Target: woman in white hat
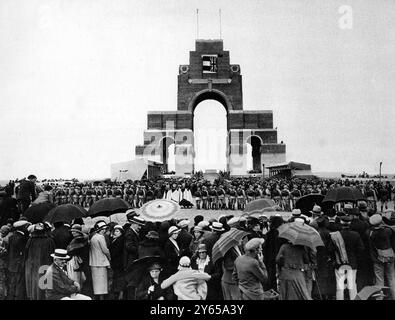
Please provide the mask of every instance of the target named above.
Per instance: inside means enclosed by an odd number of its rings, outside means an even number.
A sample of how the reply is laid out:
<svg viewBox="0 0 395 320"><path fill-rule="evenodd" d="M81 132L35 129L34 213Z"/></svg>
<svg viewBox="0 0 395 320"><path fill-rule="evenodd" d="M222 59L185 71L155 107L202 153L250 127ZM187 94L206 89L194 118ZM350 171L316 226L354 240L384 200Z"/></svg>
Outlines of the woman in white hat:
<svg viewBox="0 0 395 320"><path fill-rule="evenodd" d="M164 249L165 256L167 260L168 264L168 269L165 271L168 271L168 275L174 274L177 271L178 263L180 255L180 249L178 244L176 240L180 231L180 229L175 226L171 226L168 230L168 239L165 244Z"/></svg>
<svg viewBox="0 0 395 320"><path fill-rule="evenodd" d="M107 224L102 220L95 223L94 230L94 234L91 239L91 243L90 250L89 259L92 272L92 278L94 295L96 295L100 300L104 300L104 296L108 294L108 268L110 268L110 262L111 258L110 253L104 235L107 228Z"/></svg>

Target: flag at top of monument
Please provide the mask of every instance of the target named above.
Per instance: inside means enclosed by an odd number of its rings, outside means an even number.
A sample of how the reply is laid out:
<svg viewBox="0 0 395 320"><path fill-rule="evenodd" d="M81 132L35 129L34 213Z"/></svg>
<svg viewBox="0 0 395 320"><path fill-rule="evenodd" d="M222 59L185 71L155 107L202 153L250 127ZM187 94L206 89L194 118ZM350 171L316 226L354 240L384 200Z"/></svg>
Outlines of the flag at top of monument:
<svg viewBox="0 0 395 320"><path fill-rule="evenodd" d="M203 71L203 73L216 73L217 71L217 61L218 55L202 55Z"/></svg>

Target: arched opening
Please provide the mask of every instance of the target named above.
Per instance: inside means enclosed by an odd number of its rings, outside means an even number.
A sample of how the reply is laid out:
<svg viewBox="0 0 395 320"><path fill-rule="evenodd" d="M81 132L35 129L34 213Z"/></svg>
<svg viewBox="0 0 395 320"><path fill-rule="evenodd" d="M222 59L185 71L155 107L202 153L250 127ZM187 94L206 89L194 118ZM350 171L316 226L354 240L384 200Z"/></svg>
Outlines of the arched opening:
<svg viewBox="0 0 395 320"><path fill-rule="evenodd" d="M246 141L247 145L247 172L252 170L257 173L262 171L261 162L261 146L262 142L260 138L257 136L252 136L248 137Z"/></svg>
<svg viewBox="0 0 395 320"><path fill-rule="evenodd" d="M227 168L226 146L227 140L227 114L226 110L222 104L215 100L203 100L196 106L194 112L194 121L193 125L194 129L194 146L195 154L194 165L195 171L203 171L213 169L225 171Z"/></svg>
<svg viewBox="0 0 395 320"><path fill-rule="evenodd" d="M160 145L161 155L160 160L163 164L164 171L167 173L170 172L175 171L175 140L171 137L165 137L161 139Z"/></svg>

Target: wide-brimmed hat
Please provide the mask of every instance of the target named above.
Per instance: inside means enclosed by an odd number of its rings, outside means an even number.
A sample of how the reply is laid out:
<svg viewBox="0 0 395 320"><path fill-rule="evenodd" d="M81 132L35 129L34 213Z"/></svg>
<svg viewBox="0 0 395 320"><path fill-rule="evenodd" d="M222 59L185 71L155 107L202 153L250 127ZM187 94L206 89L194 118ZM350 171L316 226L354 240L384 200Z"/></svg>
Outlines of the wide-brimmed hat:
<svg viewBox="0 0 395 320"><path fill-rule="evenodd" d="M221 232L226 230L223 228L223 224L219 222L213 222L211 226L209 227L213 230L211 231L216 231Z"/></svg>
<svg viewBox="0 0 395 320"><path fill-rule="evenodd" d="M152 231L152 230L148 232L145 237L149 239L159 239L159 235L158 232L154 231Z"/></svg>
<svg viewBox="0 0 395 320"><path fill-rule="evenodd" d="M58 259L63 259L67 260L71 258L68 254L67 256L67 250L63 249L55 249L54 253L50 255L52 256L51 257Z"/></svg>
<svg viewBox="0 0 395 320"><path fill-rule="evenodd" d="M382 222L382 216L379 214L374 214L369 218L369 222L372 226L376 226L381 224Z"/></svg>
<svg viewBox="0 0 395 320"><path fill-rule="evenodd" d="M94 231L97 232L108 227L108 226L105 221L101 220L97 222L96 222L94 226Z"/></svg>
<svg viewBox="0 0 395 320"><path fill-rule="evenodd" d="M171 226L168 230L168 236L171 236L172 234L180 232L180 229L179 228L175 226Z"/></svg>
<svg viewBox="0 0 395 320"><path fill-rule="evenodd" d="M182 229L183 228L185 228L189 226L190 222L189 220L185 219L183 220L181 220L177 225L178 227Z"/></svg>
<svg viewBox="0 0 395 320"><path fill-rule="evenodd" d="M320 206L316 205L315 204L313 208L310 212L310 213L315 214L321 214L322 211Z"/></svg>
<svg viewBox="0 0 395 320"><path fill-rule="evenodd" d="M128 221L133 224L138 224L136 225L144 226L146 221L142 218L138 216L135 216L131 217Z"/></svg>

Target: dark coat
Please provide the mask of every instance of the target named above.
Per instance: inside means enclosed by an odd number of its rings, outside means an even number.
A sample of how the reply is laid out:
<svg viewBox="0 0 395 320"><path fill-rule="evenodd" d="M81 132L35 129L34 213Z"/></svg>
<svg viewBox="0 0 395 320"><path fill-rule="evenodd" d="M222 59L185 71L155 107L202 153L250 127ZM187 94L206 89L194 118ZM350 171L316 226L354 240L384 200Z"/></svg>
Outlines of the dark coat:
<svg viewBox="0 0 395 320"><path fill-rule="evenodd" d="M45 265L48 266L52 264L53 260L50 255L54 252L55 248L55 244L52 238L46 234L42 232L33 232L26 245L25 254L25 272L26 290L27 298L30 300L45 300L45 292L39 288L39 281L44 272L40 268ZM39 273L41 270L41 274Z"/></svg>
<svg viewBox="0 0 395 320"><path fill-rule="evenodd" d="M144 239L139 245L138 252L139 258L145 257L148 256L160 256L164 257L164 253L159 241L160 240L148 239Z"/></svg>
<svg viewBox="0 0 395 320"><path fill-rule="evenodd" d="M154 282L149 274L148 274L143 277L139 283L137 287L136 294L136 300L156 300L162 296L163 296L165 300L175 300L176 298L173 291L172 286L171 286L163 290L160 286L164 279L166 279L161 273L159 277L159 282L158 284ZM148 288L152 285L154 285L154 291L148 296Z"/></svg>
<svg viewBox="0 0 395 320"><path fill-rule="evenodd" d="M78 288L74 285L74 281L68 277L67 273L60 269L57 265L53 263L48 269L46 273L46 277L51 280L52 284L46 291L46 300L59 300L70 295L78 292Z"/></svg>
<svg viewBox="0 0 395 320"><path fill-rule="evenodd" d="M81 263L78 271L83 271L87 276L87 274L90 270L89 261L89 245L88 236L78 236L80 237L73 238L67 248L68 255L73 256L77 256L81 258L82 259L82 263Z"/></svg>
<svg viewBox="0 0 395 320"><path fill-rule="evenodd" d="M180 257L180 252L170 240L168 239L165 244L164 249L164 253L166 258L167 264L166 272L167 270L168 275L171 275L177 272L179 260L181 256Z"/></svg>
<svg viewBox="0 0 395 320"><path fill-rule="evenodd" d="M37 196L36 193L35 184L32 182L28 180L22 180L18 188L17 198L18 200L33 201L35 200Z"/></svg>
<svg viewBox="0 0 395 320"><path fill-rule="evenodd" d="M336 221L329 221L327 229L331 232L334 232L342 230L342 226L341 223L340 223Z"/></svg>
<svg viewBox="0 0 395 320"><path fill-rule="evenodd" d="M19 232L21 231L16 231L11 235L9 239L8 252L8 268L9 272L23 273L24 269L24 254L26 245L29 238L26 234Z"/></svg>
<svg viewBox="0 0 395 320"><path fill-rule="evenodd" d="M209 232L204 234L204 240L201 242L206 245L207 252L210 257L212 254L212 249L214 245L218 240L220 237L220 233L216 232Z"/></svg>
<svg viewBox="0 0 395 320"><path fill-rule="evenodd" d="M121 236L117 238L112 240L109 247L111 258L111 268L113 269L114 273L120 273L124 271L124 252L125 240L123 235L121 235Z"/></svg>
<svg viewBox="0 0 395 320"><path fill-rule="evenodd" d="M223 300L221 281L222 274L221 265L219 262L215 266L211 260L210 260L208 264L204 267L204 272L212 276L211 277L211 278L207 283L208 288L206 300ZM192 259L191 264L191 268L197 270L198 270L197 259L197 257L196 257Z"/></svg>
<svg viewBox="0 0 395 320"><path fill-rule="evenodd" d="M56 249L67 249L67 247L70 243L73 238L69 228L63 225L59 227L52 231L52 236L56 246Z"/></svg>
<svg viewBox="0 0 395 320"><path fill-rule="evenodd" d="M125 270L137 259L139 258L138 252L139 242L139 236L135 231L130 228L126 231L125 235L124 250L124 266Z"/></svg>
<svg viewBox="0 0 395 320"><path fill-rule="evenodd" d="M179 246L181 251L180 255L183 256L189 256L189 258L192 254L190 251L190 245L193 239L193 237L186 229L182 229L179 233L179 234L176 240Z"/></svg>
<svg viewBox="0 0 395 320"><path fill-rule="evenodd" d="M386 226L384 227L372 228L368 234L369 238L369 242L371 257L372 261L376 263L378 262L378 253L377 249L383 250L391 248L395 250L395 234L392 228Z"/></svg>
<svg viewBox="0 0 395 320"><path fill-rule="evenodd" d="M8 219L11 218L15 221L19 219L19 214L17 206L17 200L13 198L7 197L3 197L5 198L0 198L0 226L1 226L6 224Z"/></svg>
<svg viewBox="0 0 395 320"><path fill-rule="evenodd" d="M347 228L340 231L340 233L343 239L348 259L349 264L352 269L358 269L358 258L362 253L365 248L361 239L358 233ZM334 257L335 255L335 250L336 250L335 246L331 243L330 247L328 249L330 250L333 260L336 261Z"/></svg>
<svg viewBox="0 0 395 320"><path fill-rule="evenodd" d="M328 249L331 242L330 233L328 229L324 227L319 227L317 231L318 231L324 244L324 246L317 247L317 257L316 284L314 287L314 294L317 295L321 294L331 296L335 294L336 288L336 283L334 267L334 262Z"/></svg>

